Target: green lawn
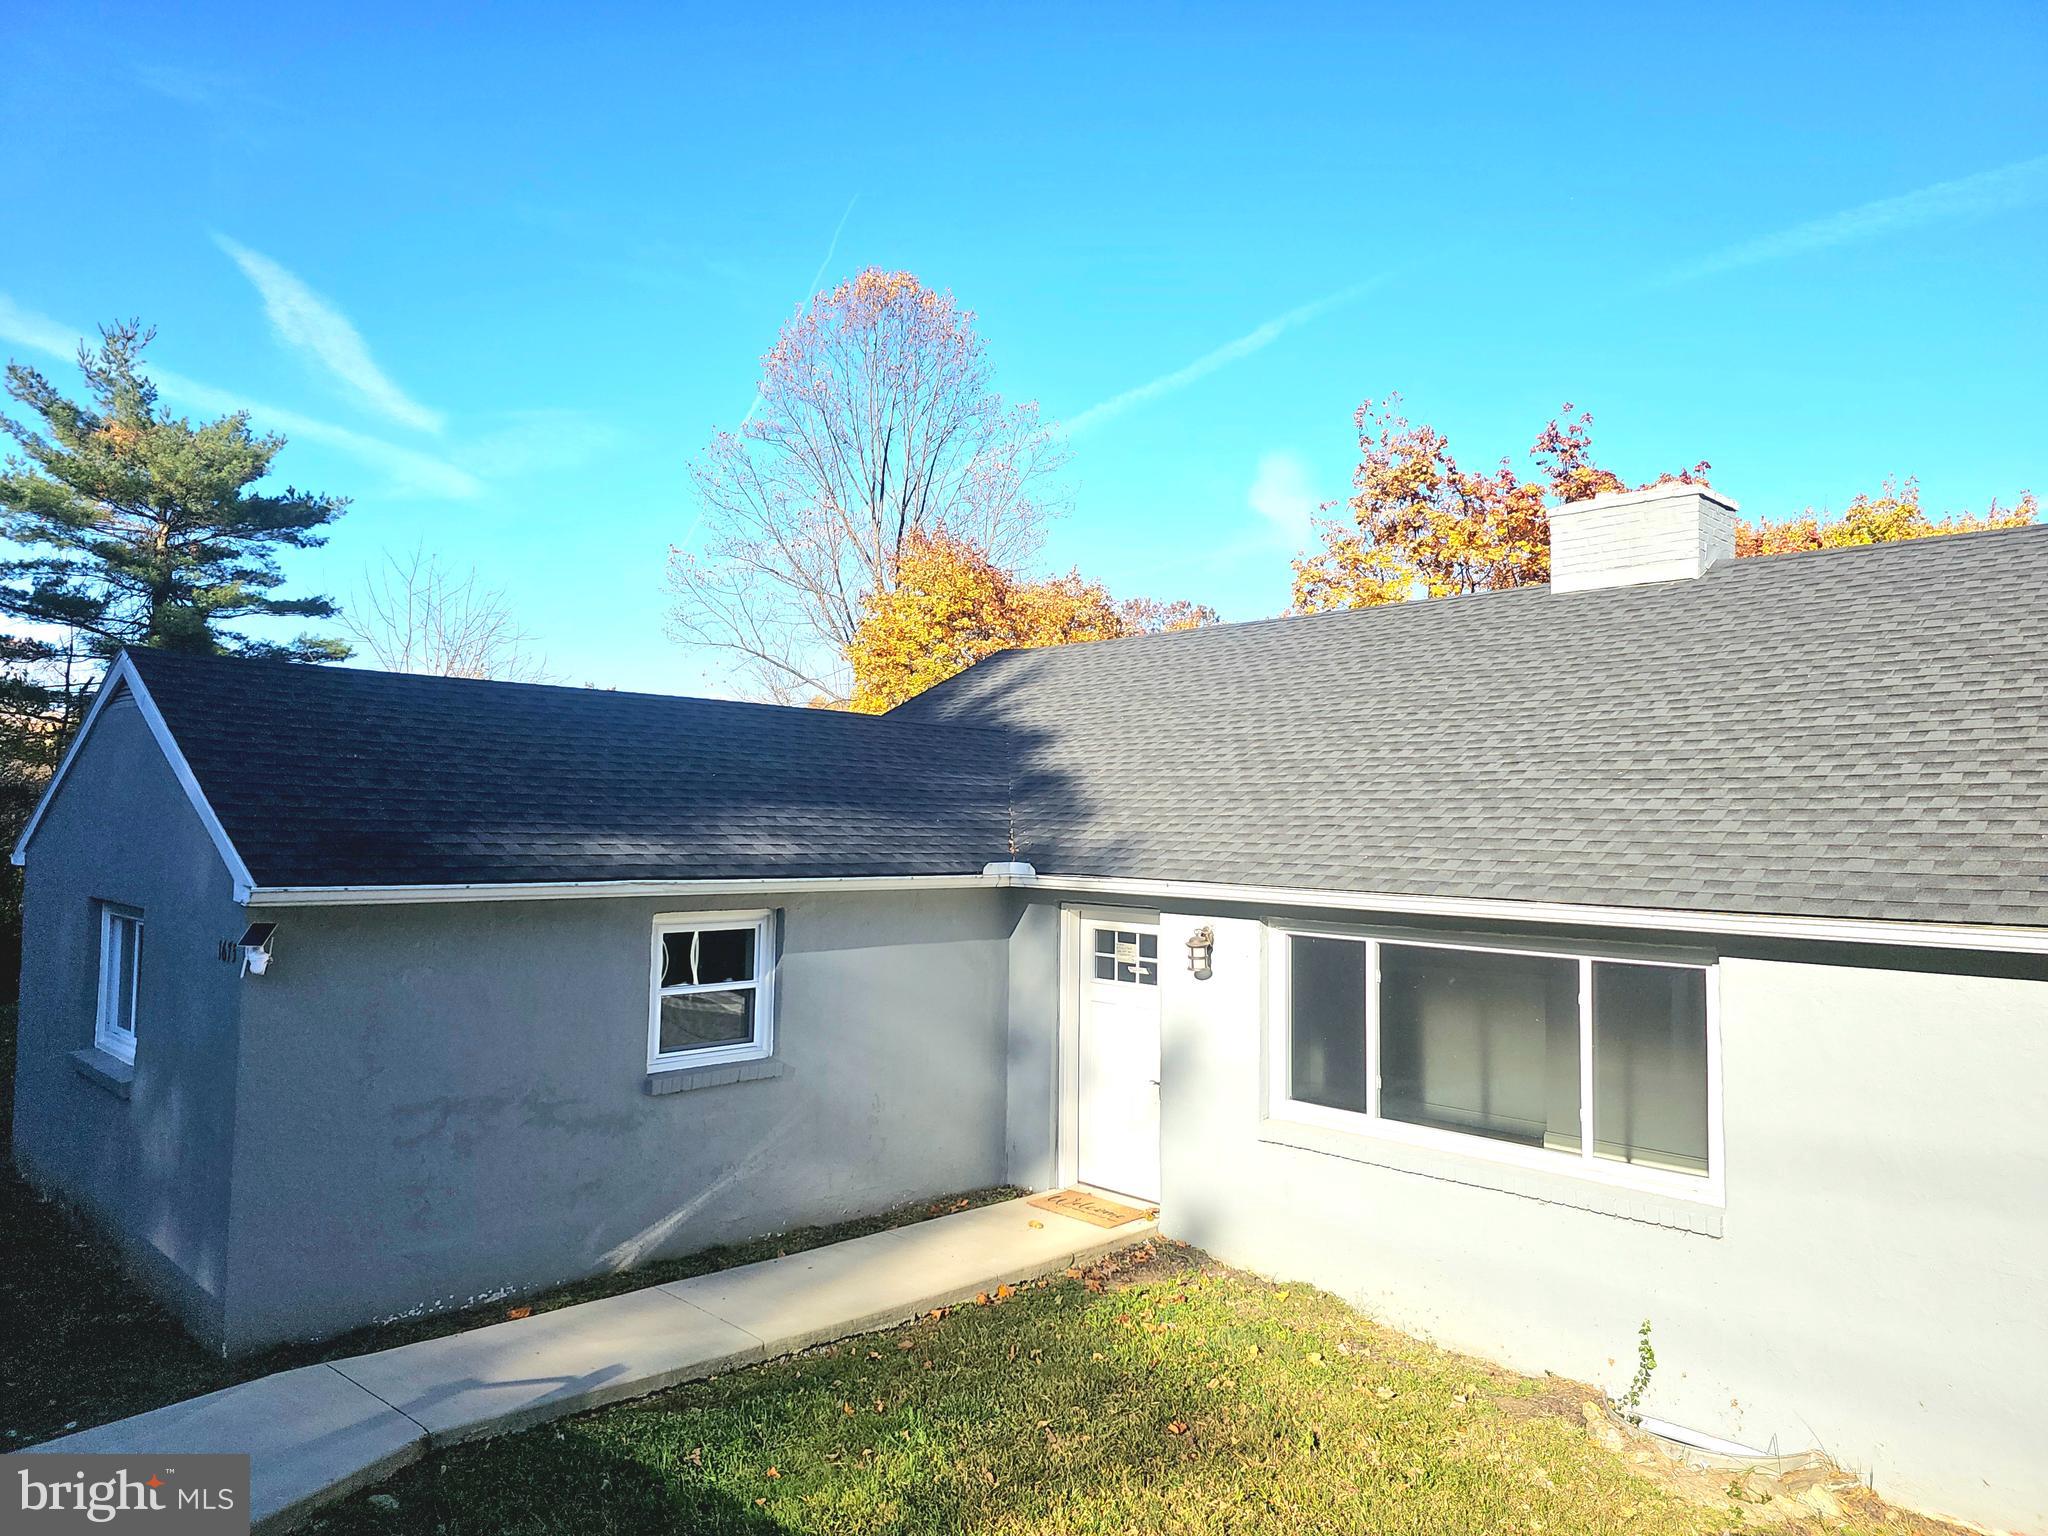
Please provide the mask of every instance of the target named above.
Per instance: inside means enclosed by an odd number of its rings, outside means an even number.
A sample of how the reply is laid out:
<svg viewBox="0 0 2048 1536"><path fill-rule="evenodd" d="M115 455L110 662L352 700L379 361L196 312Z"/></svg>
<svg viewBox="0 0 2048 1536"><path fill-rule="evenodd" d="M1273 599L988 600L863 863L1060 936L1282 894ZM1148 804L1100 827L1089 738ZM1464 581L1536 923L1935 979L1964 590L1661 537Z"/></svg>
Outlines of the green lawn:
<svg viewBox="0 0 2048 1536"><path fill-rule="evenodd" d="M737 1532L1246 1533L1546 1533L1550 1536L1700 1536L1758 1520L1712 1479L1687 1502L1637 1471L1587 1431L1581 1406L1592 1394L1565 1382L1522 1379L1380 1328L1326 1295L1231 1274L1170 1246L1110 1277L1066 1278L939 1318L524 1433L447 1451L316 1517L312 1528L332 1536ZM1873 1532L1934 1529L1875 1509L1837 1523L1774 1525L1784 1530Z"/></svg>
<svg viewBox="0 0 2048 1536"><path fill-rule="evenodd" d="M461 1312L448 1312L362 1330L317 1344L287 1346L228 1363L210 1354L191 1339L173 1317L136 1289L110 1248L61 1205L41 1198L15 1171L11 1157L15 1008L0 1009L0 1145L10 1149L0 1168L0 1450L9 1450L287 1368L337 1358L500 1321L514 1305L539 1311L769 1258L1015 1196L1010 1187L975 1190L828 1226L803 1228L670 1259Z"/></svg>

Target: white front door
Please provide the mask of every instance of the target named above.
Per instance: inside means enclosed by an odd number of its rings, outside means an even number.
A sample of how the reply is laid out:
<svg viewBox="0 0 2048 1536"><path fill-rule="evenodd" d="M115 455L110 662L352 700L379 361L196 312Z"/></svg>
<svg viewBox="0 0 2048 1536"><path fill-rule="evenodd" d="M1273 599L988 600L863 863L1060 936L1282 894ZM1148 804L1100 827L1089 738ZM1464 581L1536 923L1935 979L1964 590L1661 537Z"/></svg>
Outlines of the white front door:
<svg viewBox="0 0 2048 1536"><path fill-rule="evenodd" d="M1157 927L1128 922L1087 919L1081 925L1081 1000L1078 1037L1078 1078L1077 1175L1081 1182L1150 1202L1159 1198L1160 971Z"/></svg>

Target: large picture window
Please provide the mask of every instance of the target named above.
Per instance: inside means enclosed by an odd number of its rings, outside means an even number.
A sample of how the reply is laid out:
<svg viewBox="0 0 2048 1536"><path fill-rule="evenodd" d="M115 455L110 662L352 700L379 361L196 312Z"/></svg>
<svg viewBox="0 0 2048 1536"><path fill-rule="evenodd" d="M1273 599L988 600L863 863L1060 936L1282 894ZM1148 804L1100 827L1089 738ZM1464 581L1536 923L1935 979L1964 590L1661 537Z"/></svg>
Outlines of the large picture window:
<svg viewBox="0 0 2048 1536"><path fill-rule="evenodd" d="M135 1060L136 1025L143 924L141 911L105 902L100 907L100 953L95 1025L95 1048L130 1064Z"/></svg>
<svg viewBox="0 0 2048 1536"><path fill-rule="evenodd" d="M754 1059L771 1055L773 1030L772 986L774 967L772 913L753 912L668 916L655 921L648 1064L651 1071Z"/></svg>
<svg viewBox="0 0 2048 1536"><path fill-rule="evenodd" d="M1274 1113L1281 1116L1637 1186L1703 1197L1719 1177L1712 1144L1714 1057L1709 966L1318 933L1278 932L1275 937Z"/></svg>

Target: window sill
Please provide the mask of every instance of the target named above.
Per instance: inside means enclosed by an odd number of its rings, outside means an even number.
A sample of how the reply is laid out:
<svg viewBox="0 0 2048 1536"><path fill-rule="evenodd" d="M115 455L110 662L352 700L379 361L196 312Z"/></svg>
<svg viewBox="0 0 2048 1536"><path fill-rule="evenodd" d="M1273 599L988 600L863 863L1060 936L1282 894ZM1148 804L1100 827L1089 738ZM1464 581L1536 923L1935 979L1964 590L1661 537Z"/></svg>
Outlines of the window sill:
<svg viewBox="0 0 2048 1536"><path fill-rule="evenodd" d="M71 1063L80 1076L121 1100L130 1100L134 1068L132 1064L96 1047L72 1051L69 1056Z"/></svg>
<svg viewBox="0 0 2048 1536"><path fill-rule="evenodd" d="M1576 1178L1567 1173L1540 1170L1298 1121L1264 1117L1258 1131L1260 1141L1520 1197L1717 1238L1722 1237L1724 1211L1721 1205Z"/></svg>
<svg viewBox="0 0 2048 1536"><path fill-rule="evenodd" d="M773 1058L761 1058L742 1062L661 1068L650 1071L645 1080L645 1092L653 1097L748 1082L771 1080L785 1075L784 1063Z"/></svg>

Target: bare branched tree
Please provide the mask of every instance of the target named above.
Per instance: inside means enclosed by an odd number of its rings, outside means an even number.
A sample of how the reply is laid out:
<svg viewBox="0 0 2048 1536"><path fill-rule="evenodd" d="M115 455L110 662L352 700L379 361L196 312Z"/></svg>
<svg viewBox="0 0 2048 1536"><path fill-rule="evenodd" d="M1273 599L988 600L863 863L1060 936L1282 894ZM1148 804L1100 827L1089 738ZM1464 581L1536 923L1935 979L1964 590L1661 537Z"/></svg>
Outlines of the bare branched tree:
<svg viewBox="0 0 2048 1536"><path fill-rule="evenodd" d="M866 598L892 589L905 541L918 532L963 538L1008 567L1034 553L1046 522L1064 503L1055 482L1067 454L1032 402L1009 406L997 392L972 314L908 274L869 269L813 301L785 325L764 361L755 408L737 432L719 432L691 470L702 510L700 551L670 550L671 637L729 652L757 691L776 700L844 699L850 684L845 661Z"/></svg>
<svg viewBox="0 0 2048 1536"><path fill-rule="evenodd" d="M360 593L341 611L340 624L380 665L390 670L445 676L535 682L550 680L544 660L530 652L532 637L517 625L503 591L482 586L474 569L461 573L444 567L437 558L417 548L407 556L388 555L384 568L367 573Z"/></svg>

